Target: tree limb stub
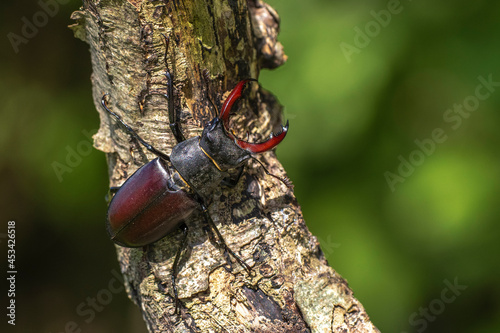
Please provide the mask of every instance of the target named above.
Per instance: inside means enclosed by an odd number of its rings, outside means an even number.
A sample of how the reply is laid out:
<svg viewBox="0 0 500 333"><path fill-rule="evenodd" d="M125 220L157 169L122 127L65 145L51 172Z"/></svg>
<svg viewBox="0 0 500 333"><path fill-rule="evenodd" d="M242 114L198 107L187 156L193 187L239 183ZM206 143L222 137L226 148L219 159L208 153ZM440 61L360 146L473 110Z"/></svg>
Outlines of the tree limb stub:
<svg viewBox="0 0 500 333"><path fill-rule="evenodd" d="M227 189L222 187L213 195L209 211L228 245L252 267L251 276L236 262L228 263L221 250L213 243L199 213L186 222L189 227L188 245L179 265L178 288L182 306L180 315L175 315L171 280L173 259L182 237L182 232L176 232L145 248L125 248L117 246L117 253L129 297L139 306L150 332L379 332L371 323L363 307L353 296L345 280L329 267L316 239L307 229L299 206L292 191L274 178L267 176L257 162L249 161L243 177L235 188ZM167 68L173 74L175 107L181 111L181 126L185 137L189 138L200 134L204 125L214 115L207 95L219 106L238 81L244 78L258 78L260 68L274 68L287 61L282 46L277 40L279 17L270 6L259 0L199 0L195 1L85 0L83 7L71 16L76 22L72 27L76 36L89 44L93 69L92 77L94 101L101 118L101 126L94 138L94 146L107 154L111 186L121 185L136 169L155 157L136 142L99 108L103 93L109 93L108 105L147 141L168 155L176 142L168 126L167 91L165 72ZM280 105L272 94L254 84L242 98L230 126L238 134L250 132L251 141L260 141L282 122ZM273 174L284 175L284 170L272 151L258 157ZM210 82L207 89L206 76Z"/></svg>

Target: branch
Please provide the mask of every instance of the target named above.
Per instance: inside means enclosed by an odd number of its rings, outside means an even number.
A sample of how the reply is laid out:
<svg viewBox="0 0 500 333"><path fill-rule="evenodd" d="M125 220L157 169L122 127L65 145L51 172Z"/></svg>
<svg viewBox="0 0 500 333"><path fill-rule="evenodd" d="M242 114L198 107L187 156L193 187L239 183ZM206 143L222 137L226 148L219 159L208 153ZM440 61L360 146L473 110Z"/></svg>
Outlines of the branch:
<svg viewBox="0 0 500 333"><path fill-rule="evenodd" d="M328 265L317 240L307 229L293 191L266 174L258 162L250 160L238 185L230 189L222 187L213 194L209 211L228 245L253 268L250 276L235 260L229 264L222 252L213 242L200 214L195 214L186 222L190 230L187 249L182 255L177 281L182 306L180 315L176 315L171 280L173 260L182 239L182 232L178 231L147 247L130 249L117 246L117 253L129 297L140 307L150 332L212 331L223 332L378 332L344 280ZM279 17L271 7L258 0L245 1L199 0L148 1L142 0L114 1L85 0L83 9L73 13L75 36L89 43L93 69L92 80L94 101L101 118L101 126L94 138L94 146L107 154L111 186L119 186L139 167L155 157L136 142L100 108L100 99L104 93L109 93L108 105L145 140L168 155L176 142L168 126L167 89L165 74L167 68L173 74L175 106L181 113L182 132L186 138L199 135L207 121L214 117L209 97L219 106L229 92L241 78L258 78L260 68L274 68L285 62L286 57L276 37L279 30ZM231 126L241 138L250 129L250 141L262 140L281 124L281 107L273 95L254 84L251 91L243 96ZM271 173L282 176L286 173L272 151L258 157ZM164 35L170 39L167 53ZM296 135L291 124L290 135Z"/></svg>

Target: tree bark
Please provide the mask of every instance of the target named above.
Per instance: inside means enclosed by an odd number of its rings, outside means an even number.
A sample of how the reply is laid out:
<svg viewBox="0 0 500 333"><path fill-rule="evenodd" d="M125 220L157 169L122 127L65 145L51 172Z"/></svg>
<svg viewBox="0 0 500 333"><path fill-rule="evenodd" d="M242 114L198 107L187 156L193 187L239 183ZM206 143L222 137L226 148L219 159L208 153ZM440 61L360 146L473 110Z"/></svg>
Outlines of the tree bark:
<svg viewBox="0 0 500 333"><path fill-rule="evenodd" d="M128 295L140 308L150 332L377 332L361 304L354 297L345 280L328 265L317 240L307 229L293 191L274 178L266 175L257 162L249 161L236 188L221 188L214 193L209 210L227 244L253 268L251 276L236 262L228 263L220 248L213 242L200 214L195 214L186 222L189 227L188 245L179 266L178 281L179 296L182 303L180 315L176 315L171 280L173 260L182 238L182 232L175 232L149 246L142 248L116 247ZM100 100L104 93L109 93L108 105L145 140L168 155L176 142L169 128L167 101L160 93L167 93L165 73L168 67L174 78L175 108L181 112L181 127L186 138L200 135L204 124L214 116L209 95L218 107L238 81L244 78L258 78L260 68L276 68L286 60L281 44L277 40L279 17L271 7L258 0L174 0L170 1L118 0L85 0L83 7L71 17L77 21L72 27L76 36L89 44L93 69L92 80L94 101L101 118L101 126L94 138L94 146L107 154L111 187L120 185L139 167L155 157L135 141L100 108ZM250 130L250 141L262 140L281 124L281 107L273 95L253 83L237 106L238 111L232 118L232 127L240 137ZM272 151L258 156L272 173L283 176L285 172ZM289 135L296 135L292 123Z"/></svg>

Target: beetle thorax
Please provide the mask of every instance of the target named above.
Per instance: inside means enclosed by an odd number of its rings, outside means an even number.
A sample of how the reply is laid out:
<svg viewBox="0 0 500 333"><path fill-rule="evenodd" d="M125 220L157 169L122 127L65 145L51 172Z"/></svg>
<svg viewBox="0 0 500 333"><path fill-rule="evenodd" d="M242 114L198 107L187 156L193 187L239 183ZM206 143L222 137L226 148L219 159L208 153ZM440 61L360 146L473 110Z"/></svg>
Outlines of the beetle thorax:
<svg viewBox="0 0 500 333"><path fill-rule="evenodd" d="M218 187L223 179L228 176L227 170L236 168L242 165L251 156L249 152L239 147L225 132L222 121L215 117L205 128L201 137L195 137L181 142L173 148L170 159L174 167L194 191L205 197L209 196L216 187Z"/></svg>

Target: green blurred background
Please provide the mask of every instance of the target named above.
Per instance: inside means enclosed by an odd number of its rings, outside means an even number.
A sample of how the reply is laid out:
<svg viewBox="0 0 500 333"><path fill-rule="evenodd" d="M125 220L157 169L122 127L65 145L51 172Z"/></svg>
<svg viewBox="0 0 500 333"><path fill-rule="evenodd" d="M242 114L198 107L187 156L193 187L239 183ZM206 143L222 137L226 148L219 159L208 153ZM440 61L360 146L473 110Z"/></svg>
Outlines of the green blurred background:
<svg viewBox="0 0 500 333"><path fill-rule="evenodd" d="M499 230L499 128L500 88L495 82L500 82L500 2L491 0L442 2L430 1L319 1L271 0L282 19L280 39L290 60L278 70L261 72L261 85L275 93L285 107L285 118L290 120L290 133L277 152L295 186L295 191L310 229L318 237L331 265L346 279L381 332L500 332ZM2 269L5 273L7 220L16 220L16 296L17 324L13 331L58 333L79 329L83 332L145 332L138 310L117 287L115 273L119 271L114 249L104 230L106 206L104 199L108 184L104 153L89 148L88 132L95 133L99 120L91 99L89 46L72 37L70 14L80 6L80 1L69 0L15 52L7 36L10 32L21 36L24 16L30 20L42 9L37 1L2 2L0 29L4 37L0 53L0 146L1 215L0 246ZM67 156L77 151L65 173L57 175L54 165L68 165ZM1 293L5 311L7 286L3 277ZM486 88L479 77L494 83Z"/></svg>

